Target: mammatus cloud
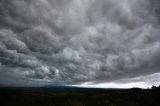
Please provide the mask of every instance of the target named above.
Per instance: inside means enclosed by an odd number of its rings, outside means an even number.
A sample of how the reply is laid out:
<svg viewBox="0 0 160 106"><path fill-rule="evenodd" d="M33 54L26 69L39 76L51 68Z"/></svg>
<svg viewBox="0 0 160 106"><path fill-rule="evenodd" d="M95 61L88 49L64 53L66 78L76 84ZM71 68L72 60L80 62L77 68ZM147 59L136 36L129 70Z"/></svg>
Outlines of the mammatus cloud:
<svg viewBox="0 0 160 106"><path fill-rule="evenodd" d="M125 83L126 80L130 83L135 82L132 79L139 77L144 77L159 72L160 67L160 27L159 23L160 17L160 10L159 6L160 4L158 0L136 0L132 1L128 0L118 0L35 0L0 0L0 84L6 86L6 85L17 86L35 86L51 84L81 84L89 82L97 82L96 84L101 82L112 83L117 80L122 81L119 83ZM141 80L140 82L148 84L149 80ZM149 83L151 86L153 83ZM125 81L121 79L125 79Z"/></svg>

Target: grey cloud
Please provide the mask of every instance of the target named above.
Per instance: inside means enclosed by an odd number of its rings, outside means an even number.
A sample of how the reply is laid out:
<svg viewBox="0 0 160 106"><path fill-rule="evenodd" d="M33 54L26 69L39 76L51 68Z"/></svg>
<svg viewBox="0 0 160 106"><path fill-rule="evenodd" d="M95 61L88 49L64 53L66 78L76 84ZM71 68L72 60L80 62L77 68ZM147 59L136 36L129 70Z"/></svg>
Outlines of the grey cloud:
<svg viewBox="0 0 160 106"><path fill-rule="evenodd" d="M155 0L154 1L146 0L136 0L132 1L126 0L120 0L117 4L117 0L62 0L35 0L37 1L29 0L0 0L0 64L0 75L1 79L0 84L5 85L6 84L25 86L37 84L59 83L64 84L75 84L81 82L95 81L99 82L104 81L110 81L119 80L123 78L140 76L160 72L156 69L160 63L160 39L159 34L160 32L158 6L159 2ZM22 80L17 85L15 79ZM7 77L1 77L5 75Z"/></svg>

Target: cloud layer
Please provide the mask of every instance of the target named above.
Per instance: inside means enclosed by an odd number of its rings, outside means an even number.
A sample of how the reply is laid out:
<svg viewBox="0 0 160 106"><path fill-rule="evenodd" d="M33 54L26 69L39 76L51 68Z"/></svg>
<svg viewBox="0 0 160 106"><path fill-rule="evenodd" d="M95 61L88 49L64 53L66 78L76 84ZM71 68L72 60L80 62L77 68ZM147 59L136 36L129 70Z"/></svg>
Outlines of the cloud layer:
<svg viewBox="0 0 160 106"><path fill-rule="evenodd" d="M132 78L156 73L159 72L160 60L160 28L159 24L160 4L158 0L136 0L132 1L128 0L118 0L0 0L0 85L27 86L36 86L50 83L57 84L77 84L87 82L110 82L117 80Z"/></svg>

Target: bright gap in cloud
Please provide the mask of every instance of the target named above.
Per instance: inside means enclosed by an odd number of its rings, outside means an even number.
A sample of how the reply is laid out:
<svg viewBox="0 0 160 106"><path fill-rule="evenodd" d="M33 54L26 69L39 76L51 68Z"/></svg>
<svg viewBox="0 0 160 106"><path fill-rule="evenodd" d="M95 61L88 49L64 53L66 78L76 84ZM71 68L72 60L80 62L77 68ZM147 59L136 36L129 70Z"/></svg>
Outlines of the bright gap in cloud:
<svg viewBox="0 0 160 106"><path fill-rule="evenodd" d="M140 76L138 77L125 79L117 80L113 82L103 83L87 82L77 85L71 85L69 86L77 87L92 88L132 88L136 87L141 88L150 88L153 86L151 85L158 86L160 85L160 73L155 73L153 74L144 76Z"/></svg>
<svg viewBox="0 0 160 106"><path fill-rule="evenodd" d="M74 85L69 85L75 87L92 88L131 88L135 87L144 88L148 88L149 87L150 89L151 85L147 84L144 82L133 82L131 83L124 83L126 84L120 83L106 83L92 84L88 84Z"/></svg>

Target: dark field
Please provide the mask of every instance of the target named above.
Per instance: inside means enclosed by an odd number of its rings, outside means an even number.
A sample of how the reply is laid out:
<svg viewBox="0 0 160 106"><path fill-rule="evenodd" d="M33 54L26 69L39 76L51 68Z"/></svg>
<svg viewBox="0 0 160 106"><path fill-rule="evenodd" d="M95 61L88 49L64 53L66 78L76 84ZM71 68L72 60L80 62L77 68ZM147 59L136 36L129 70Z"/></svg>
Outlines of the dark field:
<svg viewBox="0 0 160 106"><path fill-rule="evenodd" d="M59 88L1 88L0 91L0 106L160 106L160 90L159 88L153 89L141 89L137 88L131 89L95 89L79 88L61 87Z"/></svg>

